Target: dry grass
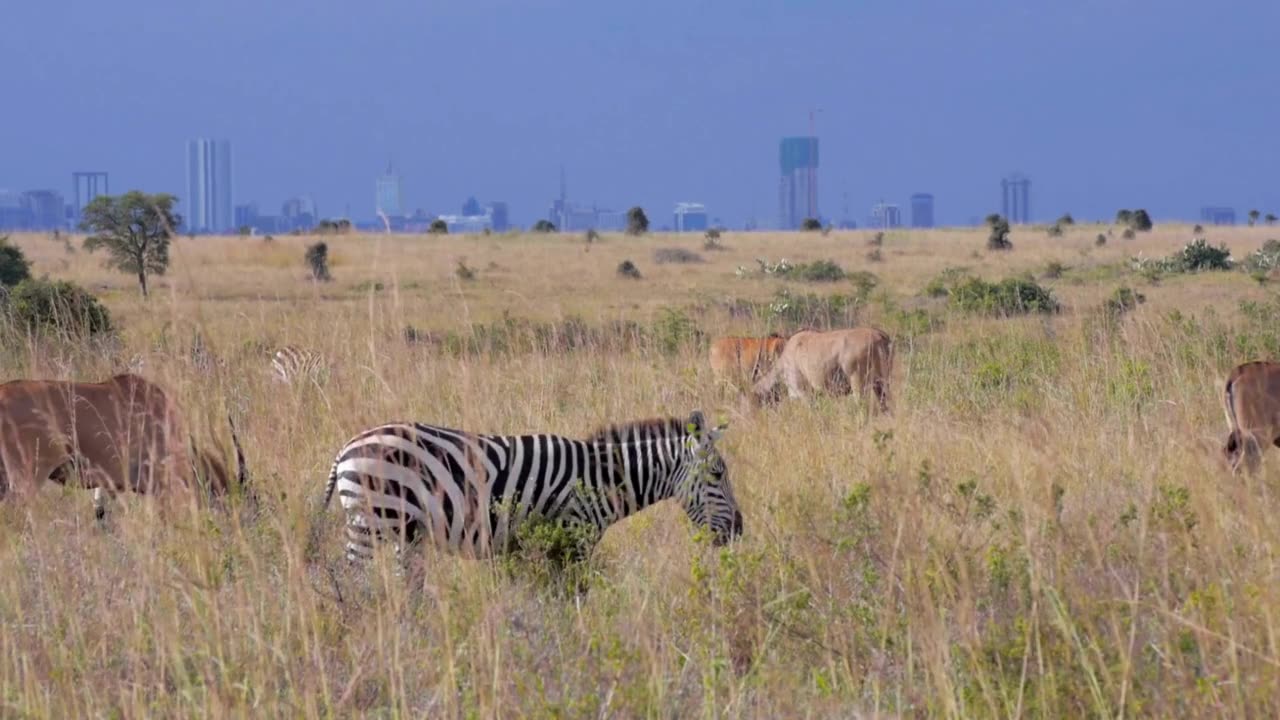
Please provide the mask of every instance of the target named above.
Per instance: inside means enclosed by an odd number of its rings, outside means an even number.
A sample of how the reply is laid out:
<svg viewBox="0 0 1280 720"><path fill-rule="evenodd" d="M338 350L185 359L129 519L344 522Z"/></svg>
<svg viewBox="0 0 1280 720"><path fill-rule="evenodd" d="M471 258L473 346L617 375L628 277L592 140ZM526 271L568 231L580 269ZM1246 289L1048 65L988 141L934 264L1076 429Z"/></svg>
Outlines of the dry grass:
<svg viewBox="0 0 1280 720"><path fill-rule="evenodd" d="M674 717L1029 716L1276 717L1280 712L1280 527L1275 522L1280 454L1268 455L1261 478L1230 478L1215 457L1224 432L1220 381L1235 362L1280 353L1280 296L1239 272L1182 276L1152 284L1126 270L1130 254L1164 255L1191 238L1189 227L1172 227L1094 248L1098 226L1073 226L1063 238L1015 228L1013 252L987 254L982 230L886 234L880 263L864 260L868 233L734 235L702 264L647 265L639 282L616 278L617 263L667 247L697 248L701 238L607 236L589 246L570 236L331 238L332 284L313 285L301 258L308 238L180 240L150 302L139 300L130 279L39 235L16 237L41 273L82 283L104 298L122 329L122 348L108 352L6 338L3 377L103 378L134 354L193 411L203 436L225 438L222 409L239 413L252 473L271 498L261 519L192 509L160 521L151 502L122 498L106 530L93 525L89 492L49 487L30 506L0 505L0 715L17 717L152 716ZM332 455L351 434L379 421L408 418L490 432L551 431L580 436L605 421L687 413L696 407L732 420L724 448L747 525L743 542L719 552L694 537L678 508L661 506L610 530L592 563L590 591L573 598L516 562L469 562L426 551L420 581L398 580L383 562L366 574L343 567L340 511L315 509ZM790 261L834 260L847 270L875 272L881 283L839 317L883 325L899 339L893 415L869 419L852 401L828 399L751 413L705 369L705 335L765 331L779 324L761 308L784 286L794 294L852 293L852 285L735 277L735 268L785 256ZM1068 267L1049 283L1066 309L1057 317L1001 320L958 316L920 292L945 267L964 266L989 279L1043 270L1054 260ZM326 352L335 370L324 386L284 389L269 380L269 350L286 342ZM1122 284L1141 289L1148 301L1115 322L1096 310ZM1209 232L1241 256L1269 237L1268 227ZM197 331L227 366L201 374L185 358ZM478 272L467 282L454 275L458 257ZM524 319L572 328L559 336Z"/></svg>

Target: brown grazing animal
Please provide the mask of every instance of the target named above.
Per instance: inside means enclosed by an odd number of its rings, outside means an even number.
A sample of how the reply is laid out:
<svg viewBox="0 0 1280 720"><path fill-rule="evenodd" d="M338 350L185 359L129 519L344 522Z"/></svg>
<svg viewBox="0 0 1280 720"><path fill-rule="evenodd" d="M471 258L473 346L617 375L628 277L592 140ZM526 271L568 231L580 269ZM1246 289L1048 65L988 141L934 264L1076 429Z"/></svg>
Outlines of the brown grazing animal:
<svg viewBox="0 0 1280 720"><path fill-rule="evenodd" d="M77 485L94 489L95 516L102 518L105 513L105 496L124 491L164 494L177 483L185 489L200 488L199 477L210 494L225 495L230 487L226 466L213 454L190 447L181 411L162 388L135 374L122 374L100 383L33 380L21 380L0 384L0 497L34 492L46 479L66 485L78 474ZM232 436L237 458L239 486L250 496L244 457L233 425Z"/></svg>
<svg viewBox="0 0 1280 720"><path fill-rule="evenodd" d="M778 383L784 383L789 397L802 398L814 391L821 390L834 394L848 394L856 390L863 393L870 391L876 398L880 411L888 411L889 382L893 364L893 345L888 333L876 328L859 328L821 332L805 330L790 336L774 367L755 384L752 394L757 401L776 400L779 395Z"/></svg>
<svg viewBox="0 0 1280 720"><path fill-rule="evenodd" d="M1256 361L1237 366L1228 376L1225 389L1225 407L1230 431L1222 451L1234 474L1243 464L1251 475L1259 469L1262 450L1269 445L1280 447L1280 363Z"/></svg>
<svg viewBox="0 0 1280 720"><path fill-rule="evenodd" d="M775 333L763 338L730 336L718 338L711 345L709 353L709 363L712 369L718 376L737 381L755 382L765 373L769 371L785 346L786 338Z"/></svg>

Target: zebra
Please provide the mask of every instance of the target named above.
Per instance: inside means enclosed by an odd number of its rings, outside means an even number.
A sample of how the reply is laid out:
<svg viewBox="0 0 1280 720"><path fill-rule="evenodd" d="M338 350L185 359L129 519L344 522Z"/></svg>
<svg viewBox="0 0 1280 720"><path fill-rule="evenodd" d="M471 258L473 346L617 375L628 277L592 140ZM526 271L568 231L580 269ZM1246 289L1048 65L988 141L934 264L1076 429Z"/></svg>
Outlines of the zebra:
<svg viewBox="0 0 1280 720"><path fill-rule="evenodd" d="M286 345L277 350L271 361L271 367L274 377L285 384L292 384L295 379L303 377L317 383L323 379L325 364L324 358L320 353L290 345Z"/></svg>
<svg viewBox="0 0 1280 720"><path fill-rule="evenodd" d="M730 483L726 464L716 445L726 426L708 428L701 410L686 418L653 419L603 427L583 441L550 434L508 436L484 435L417 423L388 423L359 433L341 448L331 466L322 506L326 509L336 488L347 517L346 559L355 562L371 559L375 539L394 540L397 553L424 536L438 548L479 559L510 552L520 524L533 518L559 520L600 532L621 519L667 498L679 499L692 523L708 528L717 547L742 534L743 522Z"/></svg>

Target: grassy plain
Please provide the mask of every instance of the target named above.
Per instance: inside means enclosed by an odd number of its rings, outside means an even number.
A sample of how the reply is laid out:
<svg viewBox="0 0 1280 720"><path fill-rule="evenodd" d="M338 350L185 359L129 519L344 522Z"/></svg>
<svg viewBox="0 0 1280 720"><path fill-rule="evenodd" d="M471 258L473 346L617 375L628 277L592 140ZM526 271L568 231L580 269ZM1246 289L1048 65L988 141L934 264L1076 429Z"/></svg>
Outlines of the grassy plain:
<svg viewBox="0 0 1280 720"><path fill-rule="evenodd" d="M152 503L121 498L105 531L93 523L89 493L50 486L30 505L0 504L0 712L4 717L1117 717L1280 717L1280 453L1270 453L1258 478L1230 478L1216 457L1223 436L1222 378L1236 362L1280 355L1280 280L1264 285L1237 271L1147 279L1128 268L1130 255L1165 256L1191 239L1190 227L1172 226L1094 247L1101 226L1076 226L1057 239L1036 228L1014 228L1012 252L987 252L982 230L889 231L874 262L867 233L724 235L724 251L703 250L701 237L539 236L329 238L333 283L312 284L301 258L309 238L208 238L175 240L172 268L143 302L129 276L102 269L101 260L44 235L16 236L38 274L79 282L103 298L121 329L117 348L86 347L4 337L0 376L100 379L136 358L189 407L203 437L225 439L224 408L238 416L254 481L271 497L261 518L192 509L161 517ZM678 507L659 506L610 530L592 562L590 591L575 598L520 563L473 562L426 551L424 584L411 586L382 564L365 575L344 568L340 510L316 508L332 455L352 434L374 423L406 418L488 432L552 431L579 437L604 422L688 413L696 407L731 421L723 446L747 526L743 541L722 552L695 538ZM880 324L898 343L892 415L869 418L852 399L823 399L752 412L705 368L705 339L718 334L846 323ZM960 265L990 280L1032 272L1064 305L1057 316L968 317L922 291L944 269ZM756 259L827 260L877 276L876 288L756 277ZM269 353L282 342L317 349L334 362L324 386L284 389L268 378ZM1240 257L1280 231L1262 227L1209 230ZM1116 319L1099 307L1122 284L1142 292L1147 302ZM837 310L795 315L799 296L856 295ZM694 249L706 262L655 265L655 249ZM189 362L196 336L225 363L206 373ZM631 258L644 277L619 279L614 267Z"/></svg>

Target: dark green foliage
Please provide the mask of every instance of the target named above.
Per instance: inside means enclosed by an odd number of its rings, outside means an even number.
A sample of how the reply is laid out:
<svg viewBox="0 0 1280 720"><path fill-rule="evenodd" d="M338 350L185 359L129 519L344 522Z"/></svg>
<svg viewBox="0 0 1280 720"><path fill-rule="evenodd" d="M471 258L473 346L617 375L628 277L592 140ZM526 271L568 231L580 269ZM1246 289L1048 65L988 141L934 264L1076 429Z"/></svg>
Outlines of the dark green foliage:
<svg viewBox="0 0 1280 720"><path fill-rule="evenodd" d="M562 519L552 520L537 516L524 519L513 531L511 552L501 556L500 565L510 577L527 578L538 589L558 598L571 597L589 589L592 572L590 560L594 548L600 538L600 530L592 524L567 522Z"/></svg>
<svg viewBox="0 0 1280 720"><path fill-rule="evenodd" d="M1060 308L1051 291L1028 278L1007 278L997 283L989 283L975 276L956 285L949 294L952 306L964 312L989 315L1004 316L1035 313L1056 313Z"/></svg>
<svg viewBox="0 0 1280 720"><path fill-rule="evenodd" d="M1268 226L1273 225L1277 222L1277 216L1273 213L1266 213L1264 220Z"/></svg>
<svg viewBox="0 0 1280 720"><path fill-rule="evenodd" d="M617 266L616 272L619 277L631 279L641 279L642 276L637 266L631 260L625 260Z"/></svg>
<svg viewBox="0 0 1280 720"><path fill-rule="evenodd" d="M430 234L448 234L448 225L442 218L437 218L432 220L427 231Z"/></svg>
<svg viewBox="0 0 1280 720"><path fill-rule="evenodd" d="M807 232L820 231L822 228L821 222L815 218L805 218L801 224L800 229Z"/></svg>
<svg viewBox="0 0 1280 720"><path fill-rule="evenodd" d="M990 229L987 244L988 250L998 251L1011 250L1013 246L1011 241L1009 240L1010 226L1007 220L1003 217L997 214L992 214L987 217L987 223Z"/></svg>
<svg viewBox="0 0 1280 720"><path fill-rule="evenodd" d="M108 251L108 267L136 275L143 297L148 295L147 279L149 275L163 275L168 268L170 239L182 220L173 210L177 198L167 194L148 194L137 191L131 191L121 196L97 196L82 211L81 228L92 233L84 240L84 246L90 253L102 248Z"/></svg>
<svg viewBox="0 0 1280 720"><path fill-rule="evenodd" d="M553 223L545 219L540 219L532 226L532 231L538 233L554 233L557 229Z"/></svg>
<svg viewBox="0 0 1280 720"><path fill-rule="evenodd" d="M8 236L0 236L0 287L11 287L30 277L30 264L21 249L8 243Z"/></svg>
<svg viewBox="0 0 1280 720"><path fill-rule="evenodd" d="M812 294L793 294L785 288L778 291L766 308L767 316L772 322L793 327L810 327L824 329L839 327L851 327L856 325L858 307L861 303L857 296L850 294L835 294L823 296Z"/></svg>
<svg viewBox="0 0 1280 720"><path fill-rule="evenodd" d="M1250 227L1255 226L1261 215L1260 211L1256 209L1251 209L1248 213L1248 224Z"/></svg>
<svg viewBox="0 0 1280 720"><path fill-rule="evenodd" d="M108 310L91 294L75 284L65 281L51 281L40 279L25 279L10 290L4 303L5 308L15 325L31 333L48 333L66 337L81 338L110 332L113 326Z"/></svg>
<svg viewBox="0 0 1280 720"><path fill-rule="evenodd" d="M1136 232L1143 232L1150 231L1153 227L1153 223L1148 213L1145 209L1136 209L1134 210L1124 209L1117 211L1115 221L1117 225L1124 226Z"/></svg>
<svg viewBox="0 0 1280 720"><path fill-rule="evenodd" d="M682 310L670 308L663 308L654 324L654 340L658 348L663 352L669 354L674 354L684 347L697 344L702 340L703 334L692 318Z"/></svg>
<svg viewBox="0 0 1280 720"><path fill-rule="evenodd" d="M341 218L343 219L325 219L320 221L315 228L315 233L320 235L343 234L349 233L352 229L352 225L349 219Z"/></svg>
<svg viewBox="0 0 1280 720"><path fill-rule="evenodd" d="M1195 236L1199 236L1203 234L1204 230L1203 226L1197 223L1193 228L1193 233Z"/></svg>
<svg viewBox="0 0 1280 720"><path fill-rule="evenodd" d="M627 211L627 227L626 232L630 235L640 235L648 232L649 228L649 221L643 209L638 206L634 206Z"/></svg>
<svg viewBox="0 0 1280 720"><path fill-rule="evenodd" d="M1107 242L1107 238L1105 234L1099 233L1096 237L1094 243L1096 247L1101 247L1105 246Z"/></svg>
<svg viewBox="0 0 1280 720"><path fill-rule="evenodd" d="M1055 224L1059 226L1067 226L1074 225L1075 223L1074 219L1070 213L1066 213L1057 220Z"/></svg>
<svg viewBox="0 0 1280 720"><path fill-rule="evenodd" d="M826 259L806 263L802 263L792 266L791 271L787 273L785 277L811 282L833 282L844 280L847 276L846 272L832 260Z"/></svg>
<svg viewBox="0 0 1280 720"><path fill-rule="evenodd" d="M1132 228L1126 228L1122 233L1122 239L1134 239L1136 236L1135 230Z"/></svg>
<svg viewBox="0 0 1280 720"><path fill-rule="evenodd" d="M1204 239L1197 239L1185 246L1182 251L1170 257L1174 264L1175 271L1188 272L1197 272L1211 270L1232 270L1231 255L1229 249L1223 244L1216 248L1212 246Z"/></svg>
<svg viewBox="0 0 1280 720"><path fill-rule="evenodd" d="M1138 292L1133 290L1126 286L1121 286L1103 303L1103 311L1110 317L1118 317L1139 305L1145 302L1145 296Z"/></svg>
<svg viewBox="0 0 1280 720"><path fill-rule="evenodd" d="M695 252L682 248L661 248L654 251L654 261L658 264L692 264L705 262L703 258Z"/></svg>
<svg viewBox="0 0 1280 720"><path fill-rule="evenodd" d="M716 228L712 228L705 231L703 247L705 251L722 251L727 249L723 244L721 239L722 231Z"/></svg>
<svg viewBox="0 0 1280 720"><path fill-rule="evenodd" d="M327 245L323 240L307 247L305 253L304 258L311 271L314 280L322 282L326 282L332 280L329 270L327 260Z"/></svg>
<svg viewBox="0 0 1280 720"><path fill-rule="evenodd" d="M948 267L926 285L924 292L926 296L934 298L947 297L952 289L969 277L969 267Z"/></svg>

